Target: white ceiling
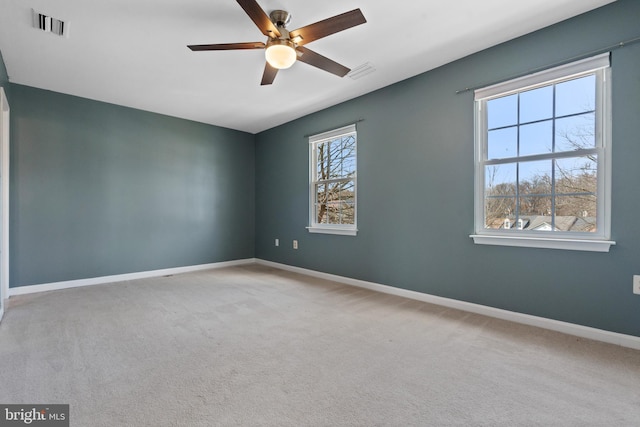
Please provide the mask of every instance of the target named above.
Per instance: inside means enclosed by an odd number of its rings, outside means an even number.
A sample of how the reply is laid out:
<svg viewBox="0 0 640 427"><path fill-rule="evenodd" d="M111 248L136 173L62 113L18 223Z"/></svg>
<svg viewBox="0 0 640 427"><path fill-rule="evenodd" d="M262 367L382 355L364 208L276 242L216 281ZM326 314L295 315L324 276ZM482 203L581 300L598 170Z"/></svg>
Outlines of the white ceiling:
<svg viewBox="0 0 640 427"><path fill-rule="evenodd" d="M288 29L295 29L359 7L369 22L308 44L309 48L350 68L370 62L377 70L359 79L341 78L300 62L289 69L280 71L272 86L259 86L264 64L264 50L192 52L185 45L194 44L265 41L265 38L235 0L0 0L0 47L11 82L102 101L249 132L256 133L424 72L467 55L609 3L615 0L407 0L403 1L325 0L321 1L257 0L267 13L275 9L287 10L293 15ZM31 8L69 23L68 39L32 28Z"/></svg>

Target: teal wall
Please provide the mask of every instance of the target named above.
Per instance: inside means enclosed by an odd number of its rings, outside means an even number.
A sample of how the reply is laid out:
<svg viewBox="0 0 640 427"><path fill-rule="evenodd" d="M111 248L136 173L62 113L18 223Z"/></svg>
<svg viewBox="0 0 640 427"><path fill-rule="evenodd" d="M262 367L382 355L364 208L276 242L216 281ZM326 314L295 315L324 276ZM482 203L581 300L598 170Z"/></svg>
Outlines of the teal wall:
<svg viewBox="0 0 640 427"><path fill-rule="evenodd" d="M640 336L640 296L632 294L632 274L640 274L640 170L638 163L640 156L640 44L626 46L612 52L613 112L613 158L612 237L617 243L609 253L584 252L474 245L472 241L474 188L473 92L456 94L457 90L507 79L640 36L640 1L620 0L605 7L495 47L386 88L256 135L256 254L258 258L543 317ZM358 236L308 234L308 145L305 136L343 125L361 118L358 128ZM299 240L299 250L292 250L291 240ZM274 247L274 238L280 238L281 246Z"/></svg>
<svg viewBox="0 0 640 427"><path fill-rule="evenodd" d="M254 135L19 85L11 84L11 125L10 286L14 287L249 258L254 257Z"/></svg>
<svg viewBox="0 0 640 427"><path fill-rule="evenodd" d="M1 51L0 54L0 87L4 87L5 91L6 94L7 92L7 97L9 97L8 93L9 91L8 87L9 85L9 80L8 75L4 61L2 55Z"/></svg>
<svg viewBox="0 0 640 427"><path fill-rule="evenodd" d="M8 91L9 81L8 76L3 58L0 51L0 87L4 88L7 98L9 97ZM5 295L1 295L0 291L0 309L4 309L4 301L7 296Z"/></svg>

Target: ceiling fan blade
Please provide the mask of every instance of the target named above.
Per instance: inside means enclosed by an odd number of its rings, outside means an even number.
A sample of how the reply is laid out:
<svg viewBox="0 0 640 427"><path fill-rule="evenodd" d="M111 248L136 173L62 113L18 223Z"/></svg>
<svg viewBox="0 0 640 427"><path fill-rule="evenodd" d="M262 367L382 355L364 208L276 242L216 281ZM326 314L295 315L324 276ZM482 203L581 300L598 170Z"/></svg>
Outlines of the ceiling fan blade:
<svg viewBox="0 0 640 427"><path fill-rule="evenodd" d="M271 38L280 37L281 35L277 28L273 23L268 16L255 0L237 0L237 1L247 14L253 21L263 34Z"/></svg>
<svg viewBox="0 0 640 427"><path fill-rule="evenodd" d="M262 78L261 85L268 85L272 84L275 78L278 71L278 69L274 67L273 67L267 62L266 61L265 66L265 67Z"/></svg>
<svg viewBox="0 0 640 427"><path fill-rule="evenodd" d="M336 75L343 78L350 70L350 69L334 61L307 48L299 46L296 50L302 54L296 59Z"/></svg>
<svg viewBox="0 0 640 427"><path fill-rule="evenodd" d="M224 50L252 49L262 49L266 47L265 43L261 42L248 42L246 43L237 43L215 44L187 45L187 47L193 51L201 51Z"/></svg>
<svg viewBox="0 0 640 427"><path fill-rule="evenodd" d="M299 46L358 25L365 23L367 21L359 8L354 10L323 20L295 30L290 31L290 37L294 39L301 36L301 40L295 41Z"/></svg>

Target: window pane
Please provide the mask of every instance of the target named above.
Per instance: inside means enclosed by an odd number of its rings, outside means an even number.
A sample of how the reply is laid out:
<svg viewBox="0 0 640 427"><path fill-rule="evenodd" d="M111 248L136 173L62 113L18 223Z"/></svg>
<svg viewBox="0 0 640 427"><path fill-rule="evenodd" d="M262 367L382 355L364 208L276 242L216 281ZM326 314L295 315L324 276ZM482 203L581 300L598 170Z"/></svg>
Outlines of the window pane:
<svg viewBox="0 0 640 427"><path fill-rule="evenodd" d="M588 113L580 115L568 117L556 120L556 145L555 152L570 151L581 149L595 148L595 113Z"/></svg>
<svg viewBox="0 0 640 427"><path fill-rule="evenodd" d="M494 130L488 132L488 159L496 159L512 157L517 157L517 127L510 127L510 128Z"/></svg>
<svg viewBox="0 0 640 427"><path fill-rule="evenodd" d="M556 198L555 217L556 226L563 231L586 232L596 232L596 206L597 200L595 195L584 195L582 196L564 196Z"/></svg>
<svg viewBox="0 0 640 427"><path fill-rule="evenodd" d="M555 161L555 183L557 196L555 200L555 220L556 226L560 231L596 232L597 198L597 158L583 157L560 159Z"/></svg>
<svg viewBox="0 0 640 427"><path fill-rule="evenodd" d="M485 167L485 194L488 196L495 196L516 195L516 163L508 163L510 164L496 165L490 165Z"/></svg>
<svg viewBox="0 0 640 427"><path fill-rule="evenodd" d="M341 177L349 177L355 175L356 165L356 161L355 138L353 134L341 139L341 157L340 161L341 167Z"/></svg>
<svg viewBox="0 0 640 427"><path fill-rule="evenodd" d="M341 194L340 200L341 202L339 218L338 219L340 224L355 224L355 202L354 181L349 182L345 184Z"/></svg>
<svg viewBox="0 0 640 427"><path fill-rule="evenodd" d="M338 220L337 216L339 211L340 205L340 189L337 183L334 183L327 185L328 190L327 193L327 208L328 218L327 223L332 224L337 224Z"/></svg>
<svg viewBox="0 0 640 427"><path fill-rule="evenodd" d="M561 159L555 160L555 180L556 194L560 195L567 194L581 194L586 193L595 195L597 191L597 159L595 155L588 157L581 157Z"/></svg>
<svg viewBox="0 0 640 427"><path fill-rule="evenodd" d="M493 128L508 126L517 124L517 94L494 99L487 101L487 111L488 129L495 129Z"/></svg>
<svg viewBox="0 0 640 427"><path fill-rule="evenodd" d="M494 229L511 228L516 210L516 197L491 197L485 199L485 228ZM505 220L510 220L506 223L509 226L505 226Z"/></svg>
<svg viewBox="0 0 640 427"><path fill-rule="evenodd" d="M524 123L552 118L553 116L553 86L547 86L527 91L520 94L520 123Z"/></svg>
<svg viewBox="0 0 640 427"><path fill-rule="evenodd" d="M485 166L485 228L499 229L504 227L504 221L514 215L516 211L516 163Z"/></svg>
<svg viewBox="0 0 640 427"><path fill-rule="evenodd" d="M521 195L530 195L534 194L539 195L551 195L551 174L552 160L543 160L541 161L523 162L519 163L519 191Z"/></svg>
<svg viewBox="0 0 640 427"><path fill-rule="evenodd" d="M317 144L316 155L317 160L316 173L318 180L332 179L346 177L355 175L356 167L356 141L355 136L351 135L346 137Z"/></svg>
<svg viewBox="0 0 640 427"><path fill-rule="evenodd" d="M352 207L355 200L354 185L353 181L333 183L328 186L327 204L328 220L328 224L354 224L353 210Z"/></svg>
<svg viewBox="0 0 640 427"><path fill-rule="evenodd" d="M353 204L349 204L345 202L342 207L338 214L337 224L342 224L353 225L355 222L355 209L353 208Z"/></svg>
<svg viewBox="0 0 640 427"><path fill-rule="evenodd" d="M557 197L556 202L556 216L572 216L578 218L584 218L585 221L590 221L595 222L596 212L596 197L593 195L586 195L582 196L567 196Z"/></svg>
<svg viewBox="0 0 640 427"><path fill-rule="evenodd" d="M552 197L547 195L543 196L530 195L526 197L521 197L519 200L519 217L528 220L528 225L526 228L530 229L535 228L546 222L551 223L552 201Z"/></svg>
<svg viewBox="0 0 640 427"><path fill-rule="evenodd" d="M591 75L561 83L556 85L556 117L586 112L595 110L595 85L596 79L595 75Z"/></svg>
<svg viewBox="0 0 640 427"><path fill-rule="evenodd" d="M328 186L325 184L316 184L316 195L315 212L315 216L317 223L327 223L328 218L327 211L327 203L329 194L328 190Z"/></svg>
<svg viewBox="0 0 640 427"><path fill-rule="evenodd" d="M328 175L329 179L337 178L341 177L342 169L342 145L340 140L334 140L329 142L329 160Z"/></svg>
<svg viewBox="0 0 640 427"><path fill-rule="evenodd" d="M318 143L316 147L316 180L323 180L328 178L329 157L328 152L328 143Z"/></svg>
<svg viewBox="0 0 640 427"><path fill-rule="evenodd" d="M552 152L553 122L550 120L527 125L520 126L520 141L519 154L520 156L540 154Z"/></svg>

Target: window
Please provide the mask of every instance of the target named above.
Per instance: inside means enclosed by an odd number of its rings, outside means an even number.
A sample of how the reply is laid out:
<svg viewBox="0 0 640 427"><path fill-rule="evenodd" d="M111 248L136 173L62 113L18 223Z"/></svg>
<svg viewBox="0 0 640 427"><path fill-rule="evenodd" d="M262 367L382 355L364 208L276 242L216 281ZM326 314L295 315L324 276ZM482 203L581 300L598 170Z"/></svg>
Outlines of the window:
<svg viewBox="0 0 640 427"><path fill-rule="evenodd" d="M475 243L580 250L607 251L614 242L610 241L610 99L609 55L605 54L481 89L475 91L476 118L475 233L472 237Z"/></svg>
<svg viewBox="0 0 640 427"><path fill-rule="evenodd" d="M310 218L308 231L316 233L355 235L357 231L356 224L356 145L357 137L355 125L351 125L320 134L314 135L309 138L310 150Z"/></svg>

